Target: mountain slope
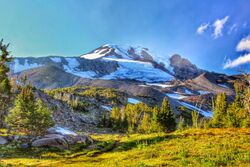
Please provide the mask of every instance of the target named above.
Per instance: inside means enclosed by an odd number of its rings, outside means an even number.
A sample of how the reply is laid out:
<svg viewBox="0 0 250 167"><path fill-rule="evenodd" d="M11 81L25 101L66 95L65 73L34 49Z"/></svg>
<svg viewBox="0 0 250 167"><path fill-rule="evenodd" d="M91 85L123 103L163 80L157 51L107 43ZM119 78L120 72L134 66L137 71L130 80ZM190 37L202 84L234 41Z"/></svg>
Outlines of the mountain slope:
<svg viewBox="0 0 250 167"><path fill-rule="evenodd" d="M97 79L112 80L110 79L121 80L132 80L146 82L155 82L168 81L173 79L175 77L164 67L163 63L158 63L146 48L136 47L127 47L115 45L105 45L99 48L98 48L91 52L80 57L61 57L55 56L43 57L31 58L33 57L21 58L15 58L13 63L10 64L11 72L14 74L19 73L23 71L45 66L50 65L55 65L62 70L66 72L82 78Z"/></svg>

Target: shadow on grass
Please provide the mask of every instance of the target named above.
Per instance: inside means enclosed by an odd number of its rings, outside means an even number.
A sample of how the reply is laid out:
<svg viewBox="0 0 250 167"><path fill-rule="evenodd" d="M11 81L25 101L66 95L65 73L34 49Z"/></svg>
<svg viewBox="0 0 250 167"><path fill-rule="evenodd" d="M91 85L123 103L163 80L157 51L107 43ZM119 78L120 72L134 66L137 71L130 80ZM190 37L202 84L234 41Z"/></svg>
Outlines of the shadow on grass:
<svg viewBox="0 0 250 167"><path fill-rule="evenodd" d="M134 140L126 142L119 142L119 143L116 149L113 150L115 151L125 151L130 150L134 148L138 148L140 149L154 144L169 140L178 138L183 137L183 135L167 134L166 134L162 136L158 136L144 139Z"/></svg>

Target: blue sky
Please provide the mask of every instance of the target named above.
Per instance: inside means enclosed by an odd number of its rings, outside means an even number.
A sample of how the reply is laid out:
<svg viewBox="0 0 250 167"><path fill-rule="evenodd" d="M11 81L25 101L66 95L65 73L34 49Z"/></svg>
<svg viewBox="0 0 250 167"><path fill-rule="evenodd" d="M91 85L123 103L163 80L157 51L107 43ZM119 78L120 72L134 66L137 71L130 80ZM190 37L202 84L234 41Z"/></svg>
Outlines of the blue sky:
<svg viewBox="0 0 250 167"><path fill-rule="evenodd" d="M198 67L213 71L228 73L235 73L238 69L240 64L245 63L244 68L249 70L249 53L250 47L248 43L248 36L250 35L250 1L248 0L185 0L69 0L0 0L0 37L6 41L11 43L11 48L13 56L45 56L50 55L77 56L90 51L104 44L121 44L138 45L146 47L155 52L157 56L166 61L168 56L177 53L195 63ZM245 49L237 49L237 45L243 40L247 40L244 44ZM239 60L239 56L243 57Z"/></svg>

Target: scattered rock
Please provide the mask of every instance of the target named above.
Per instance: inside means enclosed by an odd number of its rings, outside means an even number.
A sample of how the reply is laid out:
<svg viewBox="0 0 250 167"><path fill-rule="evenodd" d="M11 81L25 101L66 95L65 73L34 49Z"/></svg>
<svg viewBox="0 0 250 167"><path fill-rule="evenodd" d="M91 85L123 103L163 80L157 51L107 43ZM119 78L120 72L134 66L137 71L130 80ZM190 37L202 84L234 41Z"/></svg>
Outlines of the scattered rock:
<svg viewBox="0 0 250 167"><path fill-rule="evenodd" d="M20 145L20 148L25 149L29 148L30 147L28 143L24 143Z"/></svg>
<svg viewBox="0 0 250 167"><path fill-rule="evenodd" d="M8 143L8 142L5 138L0 136L0 145L4 145Z"/></svg>

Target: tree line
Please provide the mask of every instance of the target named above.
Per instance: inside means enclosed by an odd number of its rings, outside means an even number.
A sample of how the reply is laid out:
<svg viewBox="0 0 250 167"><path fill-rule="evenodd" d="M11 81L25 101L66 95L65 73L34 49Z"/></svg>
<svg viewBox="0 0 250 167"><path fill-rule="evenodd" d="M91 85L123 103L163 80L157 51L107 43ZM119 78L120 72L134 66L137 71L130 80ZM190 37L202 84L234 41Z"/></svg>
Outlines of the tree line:
<svg viewBox="0 0 250 167"><path fill-rule="evenodd" d="M105 127L113 128L115 130L132 133L148 133L164 131L173 131L176 127L176 120L174 114L171 109L167 98L165 97L162 102L162 103L161 107L156 106L154 107L150 107L147 105L143 103L139 103L134 105L132 104L128 104L123 108L113 107L110 115L103 115L103 117L100 122L100 126Z"/></svg>

